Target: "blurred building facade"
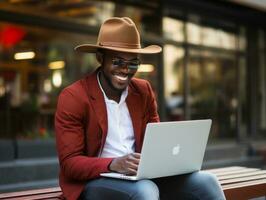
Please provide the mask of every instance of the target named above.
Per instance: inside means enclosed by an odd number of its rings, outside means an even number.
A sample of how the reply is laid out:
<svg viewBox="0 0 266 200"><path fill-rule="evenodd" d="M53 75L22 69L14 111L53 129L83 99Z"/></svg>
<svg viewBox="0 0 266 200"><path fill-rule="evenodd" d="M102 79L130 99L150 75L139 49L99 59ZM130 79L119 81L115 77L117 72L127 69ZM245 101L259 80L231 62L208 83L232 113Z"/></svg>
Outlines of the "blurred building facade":
<svg viewBox="0 0 266 200"><path fill-rule="evenodd" d="M162 121L208 118L213 119L211 139L230 138L241 141L250 138L266 138L266 52L265 7L261 6L254 7L235 1L176 1L172 0L162 1L157 0L143 1L117 0L111 1L67 0L63 1L53 0L38 1L34 0L5 0L0 2L0 138L5 139L30 138L50 138L54 136L53 119L58 95L61 89L93 70L98 66L94 55L76 53L73 49L75 45L82 43L96 43L99 26L106 18L114 16L129 16L135 21L142 36L142 42L144 46L154 43L163 46L163 53L158 56L142 56L143 63L136 76L149 80L155 92L159 105L159 111Z"/></svg>
<svg viewBox="0 0 266 200"><path fill-rule="evenodd" d="M142 36L142 45L157 44L163 47L163 52L156 56L146 55L142 57L143 62L136 76L150 81L157 97L161 121L211 118L213 123L209 141L213 142L206 149L203 168L233 165L260 167L264 165L262 157L257 155L250 141L266 140L266 34L265 15L266 7L264 1L246 0L148 0L144 1L120 0L101 1L83 0L1 0L0 5L0 178L0 191L14 191L32 188L57 186L58 164L55 148L53 119L58 95L63 88L97 68L98 64L93 54L83 54L74 52L74 46L83 43L96 43L98 31L101 23L110 16L129 16L134 20ZM260 147L265 148L265 141Z"/></svg>

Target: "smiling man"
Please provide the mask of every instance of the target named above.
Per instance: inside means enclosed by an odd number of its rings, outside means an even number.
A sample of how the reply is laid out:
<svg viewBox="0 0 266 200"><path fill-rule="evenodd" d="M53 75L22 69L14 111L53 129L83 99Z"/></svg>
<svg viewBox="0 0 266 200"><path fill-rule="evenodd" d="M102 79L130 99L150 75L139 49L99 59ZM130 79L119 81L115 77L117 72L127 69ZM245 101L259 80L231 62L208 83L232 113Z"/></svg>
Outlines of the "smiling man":
<svg viewBox="0 0 266 200"><path fill-rule="evenodd" d="M136 200L181 199L223 200L224 196L215 177L209 174L201 172L186 175L169 177L151 180L127 181L100 177L100 173L112 171L130 175L136 175L146 126L150 122L159 122L155 97L150 85L147 81L134 78L140 64L139 54L152 54L161 52L161 47L154 45L142 48L140 44L140 37L137 29L133 21L128 17L118 18L114 17L107 20L102 24L98 37L97 45L89 44L83 44L76 47L78 51L89 53L95 53L100 66L96 71L64 89L59 96L55 120L56 138L60 169L59 183L65 198L72 200L80 199L93 200Z"/></svg>

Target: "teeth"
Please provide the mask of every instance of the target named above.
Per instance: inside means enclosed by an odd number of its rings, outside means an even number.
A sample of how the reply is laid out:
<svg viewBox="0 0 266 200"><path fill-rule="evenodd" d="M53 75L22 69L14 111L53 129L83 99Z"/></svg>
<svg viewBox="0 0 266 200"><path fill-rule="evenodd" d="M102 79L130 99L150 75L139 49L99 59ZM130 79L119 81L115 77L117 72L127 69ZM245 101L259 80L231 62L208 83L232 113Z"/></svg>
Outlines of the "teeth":
<svg viewBox="0 0 266 200"><path fill-rule="evenodd" d="M126 81L128 78L128 76L124 77L116 75L115 76L116 78L122 81Z"/></svg>

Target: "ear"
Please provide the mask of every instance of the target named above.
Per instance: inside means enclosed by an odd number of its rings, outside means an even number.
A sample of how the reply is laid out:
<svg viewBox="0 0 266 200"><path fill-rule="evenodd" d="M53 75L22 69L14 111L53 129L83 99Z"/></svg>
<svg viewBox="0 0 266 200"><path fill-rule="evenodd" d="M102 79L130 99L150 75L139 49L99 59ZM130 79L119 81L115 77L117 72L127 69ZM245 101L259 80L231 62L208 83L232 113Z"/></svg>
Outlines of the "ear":
<svg viewBox="0 0 266 200"><path fill-rule="evenodd" d="M103 63L103 53L99 51L97 51L96 54L96 58L98 62L102 65Z"/></svg>

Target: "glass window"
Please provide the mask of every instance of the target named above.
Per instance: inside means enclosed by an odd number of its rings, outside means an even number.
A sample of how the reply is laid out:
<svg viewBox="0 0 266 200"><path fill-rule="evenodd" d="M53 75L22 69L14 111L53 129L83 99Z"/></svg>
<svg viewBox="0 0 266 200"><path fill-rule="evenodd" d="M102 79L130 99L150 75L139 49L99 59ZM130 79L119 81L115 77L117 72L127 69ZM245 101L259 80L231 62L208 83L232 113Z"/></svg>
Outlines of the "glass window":
<svg viewBox="0 0 266 200"><path fill-rule="evenodd" d="M77 44L86 43L96 43L97 39L97 35L72 33L64 31L57 31L44 27L6 23L0 21L0 127L0 137L49 137L53 135L53 118L58 95L61 89L83 76L86 73L93 71L98 65L94 54L89 54L75 53L73 49ZM157 1L148 1L145 3L146 7L140 7L118 4L113 2L67 1L47 0L49 1L6 1L1 4L3 10L20 13L27 15L38 16L48 20L57 19L67 23L69 22L87 26L98 30L99 25L107 18L114 16L128 16L132 18L136 24L140 32L157 34L161 32L161 20L156 11ZM150 80L155 91L157 87L157 66L160 57L151 58L146 56L143 63L137 76ZM158 18L159 26L154 26ZM19 120L22 118L26 119L23 121ZM27 24L31 23L30 19ZM157 18L153 18L156 14Z"/></svg>
<svg viewBox="0 0 266 200"><path fill-rule="evenodd" d="M184 52L183 48L179 48L172 45L166 45L163 47L164 57L164 76L165 94L166 108L167 120L180 120L184 118L183 108L184 102L183 100L184 90L183 84L184 80L184 68L183 64L184 58Z"/></svg>
<svg viewBox="0 0 266 200"><path fill-rule="evenodd" d="M161 67L157 64L160 63L160 58L159 56L151 55L141 55L141 64L135 76L138 78L144 79L149 81L151 85L157 99L158 104L158 89L159 85L158 78L158 68ZM147 46L150 44L146 44L143 46Z"/></svg>
<svg viewBox="0 0 266 200"><path fill-rule="evenodd" d="M91 71L97 67L97 62L93 55L83 54L74 52L74 47L82 41L86 41L92 43L96 41L95 37L57 31L45 28L40 28L0 22L0 30L1 34L0 47L0 125L0 137L8 137L44 138L53 136L53 119L58 95L62 88L63 88L79 78L85 73Z"/></svg>
<svg viewBox="0 0 266 200"><path fill-rule="evenodd" d="M261 130L266 130L266 69L265 71L266 65L266 49L265 44L266 46L265 35L265 31L261 30L259 32L259 73L260 77L259 78L259 91L261 99L260 97L259 101L260 105L259 104L260 110L260 123L259 125Z"/></svg>
<svg viewBox="0 0 266 200"><path fill-rule="evenodd" d="M175 19L167 18L163 18L164 32L164 37L177 41L178 29L180 32L184 28L186 36L179 41L183 42L184 48L168 44L164 45L164 74L167 120L173 120L184 119L184 112L186 111L186 117L190 119L209 118L213 119L213 124L212 137L234 137L237 132L237 114L240 114L239 127L245 135L247 127L247 119L244 113L246 113L246 73L245 57L237 53L238 51L245 52L246 48L246 36L244 27L239 27L239 34L227 30L235 30L235 24L229 24L231 29L213 27L200 24L202 19L196 15L188 15L189 22L184 23L180 22L177 28ZM183 72L186 66L187 73ZM213 50L207 47L213 47ZM208 24L207 20L204 24ZM185 99L183 95L187 95ZM187 55L186 60L184 55Z"/></svg>
<svg viewBox="0 0 266 200"><path fill-rule="evenodd" d="M246 41L246 31L245 27L243 27L241 26L240 28L238 40L238 46L239 44L238 49L241 51L245 51L246 49L247 42Z"/></svg>
<svg viewBox="0 0 266 200"><path fill-rule="evenodd" d="M246 68L247 62L246 64L246 59L244 56L240 56L239 58L238 69L239 69L238 74L238 89L239 99L238 108L240 112L239 115L240 119L239 120L239 129L238 133L240 134L239 137L239 139L245 139L247 136L247 131L248 119L247 112L248 114L247 89L247 72Z"/></svg>
<svg viewBox="0 0 266 200"><path fill-rule="evenodd" d="M201 27L198 25L193 23L189 23L189 21L186 25L187 42L198 45L202 44L201 43Z"/></svg>
<svg viewBox="0 0 266 200"><path fill-rule="evenodd" d="M93 26L100 25L107 18L114 16L115 10L115 3L111 2L104 1L60 1L56 0L38 1L19 1L15 0L13 1L7 1L1 4L1 8L7 10L13 11L21 13L31 14L33 16L55 17L62 20L74 20L79 23Z"/></svg>
<svg viewBox="0 0 266 200"><path fill-rule="evenodd" d="M8 11L21 13L26 15L39 16L53 20L53 18L67 22L73 22L77 23L81 25L88 25L94 27L100 26L106 19L114 16L119 17L129 16L136 24L141 33L143 30L147 32L154 29L158 32L157 29L161 30L161 26L154 26L154 22L158 17L157 7L159 2L157 1L145 1L145 7L136 6L120 3L119 4L111 1L83 1L79 0L63 1L54 0L36 1L19 1L16 0L12 1L6 1L1 4L1 9Z"/></svg>
<svg viewBox="0 0 266 200"><path fill-rule="evenodd" d="M236 61L233 55L222 55L211 52L206 52L195 50L189 50L188 79L189 79L190 91L189 101L191 112L191 119L211 118L213 120L212 131L213 132L212 136L227 137L235 136L236 126L236 111L238 103L237 95L236 90L237 92L237 72Z"/></svg>
<svg viewBox="0 0 266 200"><path fill-rule="evenodd" d="M200 26L200 25L188 22L186 25L187 34L187 38L188 42L193 44L206 46L220 48L226 49L230 49L234 50L237 49L236 46L237 45L236 40L236 35L222 30L209 27Z"/></svg>
<svg viewBox="0 0 266 200"><path fill-rule="evenodd" d="M184 25L183 21L182 21L175 19L167 17L163 17L163 35L166 39L170 39L176 41L183 42L184 40Z"/></svg>

